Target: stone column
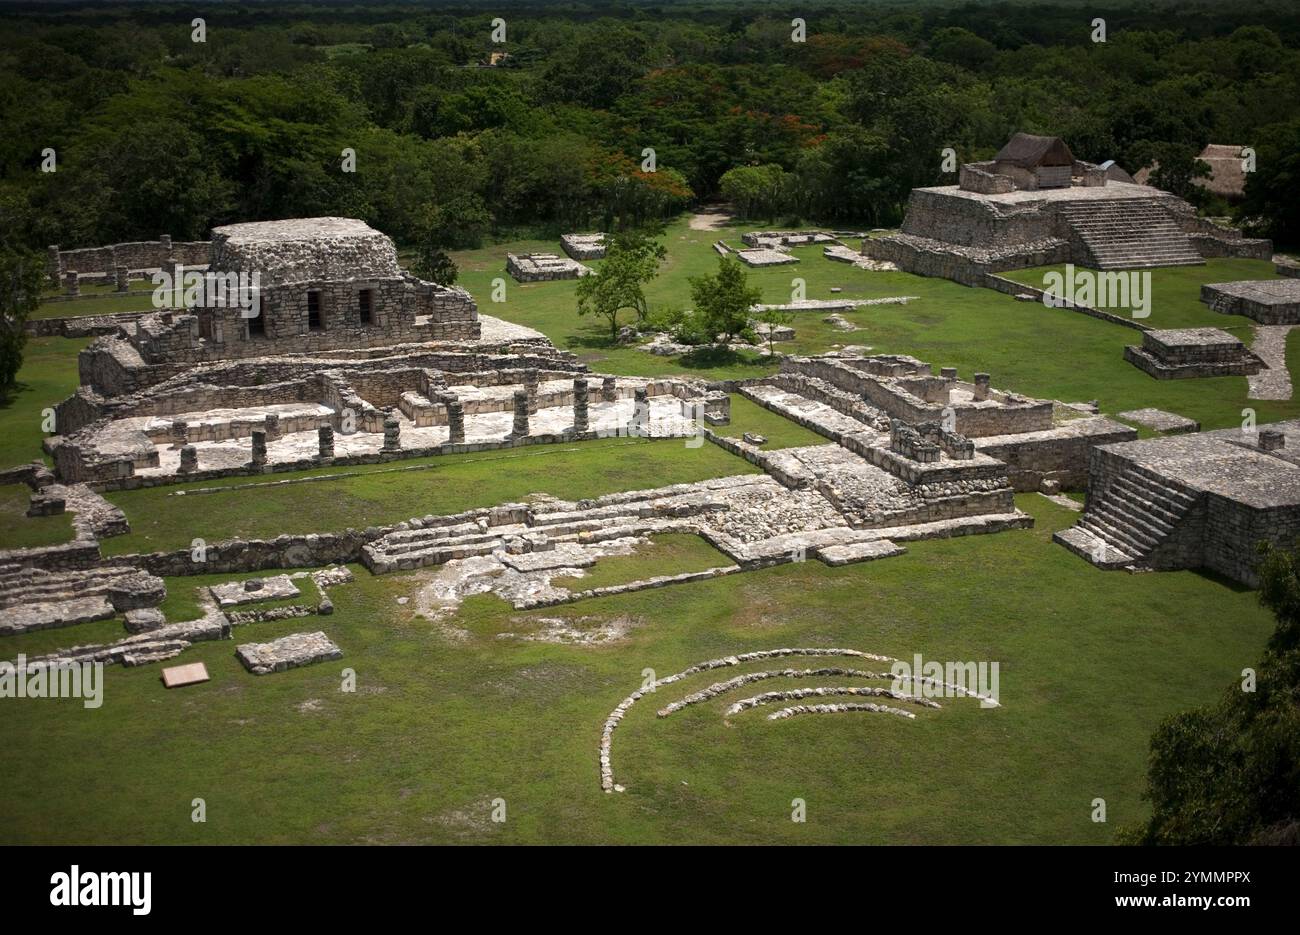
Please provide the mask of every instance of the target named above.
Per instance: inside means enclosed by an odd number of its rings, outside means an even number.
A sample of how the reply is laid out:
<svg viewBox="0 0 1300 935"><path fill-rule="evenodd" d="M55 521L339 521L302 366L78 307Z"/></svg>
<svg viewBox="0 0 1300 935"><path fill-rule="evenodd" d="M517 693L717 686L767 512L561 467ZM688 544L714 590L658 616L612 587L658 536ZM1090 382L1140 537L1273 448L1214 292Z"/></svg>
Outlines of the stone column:
<svg viewBox="0 0 1300 935"><path fill-rule="evenodd" d="M126 266L117 266L114 271L115 275L115 288L117 292L127 292L129 289L129 272Z"/></svg>
<svg viewBox="0 0 1300 935"><path fill-rule="evenodd" d="M451 399L446 403L449 431L449 444L463 444L465 440L464 411L463 404L457 399Z"/></svg>
<svg viewBox="0 0 1300 935"><path fill-rule="evenodd" d="M195 445L186 444L180 448L180 461L179 472L185 474L194 472L198 470L198 454Z"/></svg>
<svg viewBox="0 0 1300 935"><path fill-rule="evenodd" d="M64 279L65 291L67 295L74 296L79 295L79 279L77 271L73 270L69 270L64 272Z"/></svg>
<svg viewBox="0 0 1300 935"><path fill-rule="evenodd" d="M278 440L281 436L281 432L278 414L270 413L265 416L264 424L266 434L268 441L273 441Z"/></svg>
<svg viewBox="0 0 1300 935"><path fill-rule="evenodd" d="M383 445L381 450L385 452L393 452L401 450L400 435L401 428L400 422L395 414L388 412L383 421L383 428L384 438Z"/></svg>
<svg viewBox="0 0 1300 935"><path fill-rule="evenodd" d="M264 467L267 463L267 442L265 430L252 430L252 450L250 466L257 468Z"/></svg>
<svg viewBox="0 0 1300 935"><path fill-rule="evenodd" d="M334 448L334 430L332 425L323 425L318 428L318 455L320 459L325 460L333 459L335 455Z"/></svg>
<svg viewBox="0 0 1300 935"><path fill-rule="evenodd" d="M538 411L539 376L538 371L534 368L528 368L524 370L523 379L524 387L528 395L528 410L530 415L534 414Z"/></svg>
<svg viewBox="0 0 1300 935"><path fill-rule="evenodd" d="M647 436L650 419L650 414L648 392L646 387L636 387L634 391L634 397L633 430L632 434L639 436Z"/></svg>
<svg viewBox="0 0 1300 935"><path fill-rule="evenodd" d="M976 373L974 376L974 397L975 401L988 400L990 391L990 375L987 373Z"/></svg>
<svg viewBox="0 0 1300 935"><path fill-rule="evenodd" d="M941 377L946 380L956 380L958 377L958 372L956 367L943 367L941 370Z"/></svg>
<svg viewBox="0 0 1300 935"><path fill-rule="evenodd" d="M511 437L518 438L528 437L530 431L529 424L528 394L525 389L515 390L513 395L514 411L514 419Z"/></svg>
<svg viewBox="0 0 1300 935"><path fill-rule="evenodd" d="M607 376L602 379L601 394L601 399L605 402L613 402L617 400L618 394L616 383L616 378L612 376Z"/></svg>
<svg viewBox="0 0 1300 935"><path fill-rule="evenodd" d="M164 251L169 251L172 249L172 237L168 234L161 234L159 238L160 245Z"/></svg>
<svg viewBox="0 0 1300 935"><path fill-rule="evenodd" d="M47 247L47 272L53 286L59 286L61 279L61 263L59 245L54 244Z"/></svg>
<svg viewBox="0 0 1300 935"><path fill-rule="evenodd" d="M175 420L171 423L170 432L174 448L184 448L188 443L188 426L186 422L182 420Z"/></svg>
<svg viewBox="0 0 1300 935"><path fill-rule="evenodd" d="M573 425L573 432L580 434L589 431L588 400L588 382L585 378L574 378L573 385L574 398L573 403L574 420Z"/></svg>

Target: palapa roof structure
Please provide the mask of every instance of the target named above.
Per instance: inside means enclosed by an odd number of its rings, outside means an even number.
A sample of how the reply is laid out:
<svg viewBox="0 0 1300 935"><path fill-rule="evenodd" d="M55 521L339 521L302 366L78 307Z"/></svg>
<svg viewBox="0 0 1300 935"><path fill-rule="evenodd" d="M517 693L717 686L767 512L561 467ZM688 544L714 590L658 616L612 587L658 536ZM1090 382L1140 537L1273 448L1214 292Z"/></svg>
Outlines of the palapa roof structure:
<svg viewBox="0 0 1300 935"><path fill-rule="evenodd" d="M1075 160L1071 151L1062 138L1054 136L1041 136L1017 132L1011 138L994 157L994 162L1006 162L1028 170L1042 166L1072 166Z"/></svg>

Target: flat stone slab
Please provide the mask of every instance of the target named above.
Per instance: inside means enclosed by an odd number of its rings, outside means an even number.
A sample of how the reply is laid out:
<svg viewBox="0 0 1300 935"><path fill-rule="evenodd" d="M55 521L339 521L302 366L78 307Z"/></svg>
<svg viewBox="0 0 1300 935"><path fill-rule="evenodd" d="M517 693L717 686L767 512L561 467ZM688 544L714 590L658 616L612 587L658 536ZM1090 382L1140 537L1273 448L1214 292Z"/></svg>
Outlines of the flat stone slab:
<svg viewBox="0 0 1300 935"><path fill-rule="evenodd" d="M170 688L183 687L188 685L197 684L210 680L209 674L204 663L199 662L169 667L162 669L161 677L165 687Z"/></svg>
<svg viewBox="0 0 1300 935"><path fill-rule="evenodd" d="M236 656L250 673L260 675L278 672L319 662L342 658L342 652L322 631L293 634L267 643L247 643L237 647Z"/></svg>
<svg viewBox="0 0 1300 935"><path fill-rule="evenodd" d="M38 630L62 627L88 622L109 619L116 615L115 609L106 597L100 595L60 601L20 604L0 610L0 635L10 635Z"/></svg>
<svg viewBox="0 0 1300 935"><path fill-rule="evenodd" d="M889 540L871 541L821 547L815 550L816 556L827 565L840 566L889 557L904 553L906 549Z"/></svg>
<svg viewBox="0 0 1300 935"><path fill-rule="evenodd" d="M1175 434L1200 431L1200 425L1197 421L1169 412L1154 408L1143 408L1119 413L1119 418L1165 434Z"/></svg>
<svg viewBox="0 0 1300 935"><path fill-rule="evenodd" d="M752 267L763 267L799 263L799 258L776 250L759 248L736 251L736 256L745 264Z"/></svg>
<svg viewBox="0 0 1300 935"><path fill-rule="evenodd" d="M166 625L166 620L163 612L156 608L140 608L127 611L125 615L125 629L131 633L140 633L154 631L159 629Z"/></svg>
<svg viewBox="0 0 1300 935"><path fill-rule="evenodd" d="M262 578L248 579L243 581L229 582L212 586L210 592L221 608L256 602L291 598L300 596L300 591L287 574Z"/></svg>
<svg viewBox="0 0 1300 935"><path fill-rule="evenodd" d="M517 571L526 573L564 568L580 568L589 567L594 564L599 553L575 544L567 543L557 543L553 549L519 554L505 554L500 557L503 564Z"/></svg>

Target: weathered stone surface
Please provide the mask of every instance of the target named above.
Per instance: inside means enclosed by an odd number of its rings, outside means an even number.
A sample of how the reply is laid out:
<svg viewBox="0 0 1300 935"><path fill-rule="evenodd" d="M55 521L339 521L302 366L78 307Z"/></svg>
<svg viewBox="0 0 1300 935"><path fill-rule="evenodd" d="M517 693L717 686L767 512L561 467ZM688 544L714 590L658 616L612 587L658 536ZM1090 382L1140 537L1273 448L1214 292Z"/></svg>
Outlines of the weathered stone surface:
<svg viewBox="0 0 1300 935"><path fill-rule="evenodd" d="M224 583L212 586L209 590L222 608L255 602L285 599L300 596L301 592L286 573L264 578L259 578Z"/></svg>
<svg viewBox="0 0 1300 935"><path fill-rule="evenodd" d="M342 652L322 631L294 634L265 643L249 643L239 645L236 650L236 656L249 672L255 675L262 675L330 660L342 659Z"/></svg>
<svg viewBox="0 0 1300 935"><path fill-rule="evenodd" d="M1118 413L1117 417L1164 434L1174 434L1200 431L1200 424L1194 420L1169 412L1153 408L1145 408Z"/></svg>

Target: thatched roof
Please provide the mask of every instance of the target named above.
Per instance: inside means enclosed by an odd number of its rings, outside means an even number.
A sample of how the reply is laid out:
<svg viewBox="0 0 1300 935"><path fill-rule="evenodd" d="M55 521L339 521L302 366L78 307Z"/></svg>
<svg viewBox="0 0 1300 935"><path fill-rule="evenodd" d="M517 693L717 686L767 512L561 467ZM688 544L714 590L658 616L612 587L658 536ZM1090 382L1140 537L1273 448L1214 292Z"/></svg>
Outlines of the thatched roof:
<svg viewBox="0 0 1300 935"><path fill-rule="evenodd" d="M1027 169L1043 166L1072 166L1075 160L1069 148L1060 137L1034 135L1023 133L1015 133L994 158L994 162L1006 162Z"/></svg>
<svg viewBox="0 0 1300 935"><path fill-rule="evenodd" d="M1228 200L1244 197L1245 175L1242 165L1242 146L1219 144L1208 144L1197 158L1209 165L1211 173L1208 177L1199 177L1192 179L1194 184ZM1135 180L1140 184L1150 184L1150 177L1159 167L1159 162L1155 163L1136 172Z"/></svg>
<svg viewBox="0 0 1300 935"><path fill-rule="evenodd" d="M1241 146L1217 144L1208 144L1198 158L1210 165L1211 173L1209 177L1198 178L1194 180L1195 184L1202 186L1214 194L1227 198L1243 197L1246 180L1242 165Z"/></svg>

